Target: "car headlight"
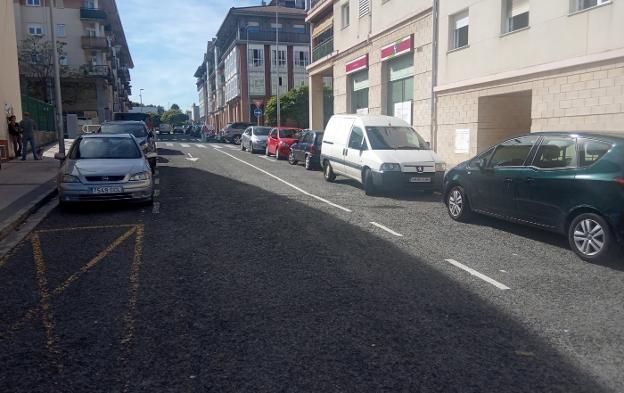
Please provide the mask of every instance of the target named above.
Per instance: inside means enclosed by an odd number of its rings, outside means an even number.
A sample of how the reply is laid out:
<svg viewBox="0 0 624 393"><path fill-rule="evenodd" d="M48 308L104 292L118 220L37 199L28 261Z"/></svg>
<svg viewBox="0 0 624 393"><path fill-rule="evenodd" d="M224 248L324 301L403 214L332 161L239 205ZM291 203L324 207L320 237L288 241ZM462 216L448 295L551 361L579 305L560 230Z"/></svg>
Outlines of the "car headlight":
<svg viewBox="0 0 624 393"><path fill-rule="evenodd" d="M381 171L400 171L401 169L400 165L397 163L383 163L380 168Z"/></svg>
<svg viewBox="0 0 624 393"><path fill-rule="evenodd" d="M142 172L134 174L130 177L129 181L142 181L149 180L151 176L151 173L149 172Z"/></svg>
<svg viewBox="0 0 624 393"><path fill-rule="evenodd" d="M446 171L446 163L442 162L436 162L435 165L435 171L438 172L442 172Z"/></svg>
<svg viewBox="0 0 624 393"><path fill-rule="evenodd" d="M78 177L72 175L66 174L64 176L63 174L62 182L65 183L80 183L80 181Z"/></svg>

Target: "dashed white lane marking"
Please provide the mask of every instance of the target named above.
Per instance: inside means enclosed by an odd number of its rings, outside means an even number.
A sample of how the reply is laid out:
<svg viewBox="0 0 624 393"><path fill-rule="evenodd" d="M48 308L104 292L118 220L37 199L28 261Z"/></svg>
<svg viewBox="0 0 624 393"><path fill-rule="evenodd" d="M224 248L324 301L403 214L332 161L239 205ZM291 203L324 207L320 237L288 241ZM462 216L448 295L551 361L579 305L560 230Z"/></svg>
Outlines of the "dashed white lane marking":
<svg viewBox="0 0 624 393"><path fill-rule="evenodd" d="M239 150L239 147L236 146L226 145L226 147L232 150Z"/></svg>
<svg viewBox="0 0 624 393"><path fill-rule="evenodd" d="M190 145L182 143L181 142L180 146L185 148L189 148L190 146Z"/></svg>
<svg viewBox="0 0 624 393"><path fill-rule="evenodd" d="M445 259L445 261L467 272L472 275L477 277L502 290L509 290L510 288L503 284L477 271L456 261L452 259Z"/></svg>
<svg viewBox="0 0 624 393"><path fill-rule="evenodd" d="M152 212L154 214L159 214L160 210L160 202L154 202Z"/></svg>
<svg viewBox="0 0 624 393"><path fill-rule="evenodd" d="M205 148L203 149L208 148L204 145L200 144L195 144L196 147L201 148Z"/></svg>
<svg viewBox="0 0 624 393"><path fill-rule="evenodd" d="M165 145L168 147L173 147L173 143L166 143Z"/></svg>
<svg viewBox="0 0 624 393"><path fill-rule="evenodd" d="M159 185L160 184L160 180L161 179L158 178L154 179L154 183L155 185Z"/></svg>
<svg viewBox="0 0 624 393"><path fill-rule="evenodd" d="M222 150L217 149L217 151L226 155L236 160L257 170L277 180L298 191L303 194L318 200L329 205L349 213L353 211L349 209L334 203L328 200L318 196L310 193L274 175L269 172L262 169L254 165L236 157Z"/></svg>
<svg viewBox="0 0 624 393"><path fill-rule="evenodd" d="M403 235L397 232L396 232L389 228L381 224L375 222L371 222L369 223L393 235L399 237L403 237Z"/></svg>
<svg viewBox="0 0 624 393"><path fill-rule="evenodd" d="M222 149L222 146L218 145L211 144L207 145L216 149Z"/></svg>
<svg viewBox="0 0 624 393"><path fill-rule="evenodd" d="M275 159L267 156L257 156L260 158L270 161L275 161Z"/></svg>

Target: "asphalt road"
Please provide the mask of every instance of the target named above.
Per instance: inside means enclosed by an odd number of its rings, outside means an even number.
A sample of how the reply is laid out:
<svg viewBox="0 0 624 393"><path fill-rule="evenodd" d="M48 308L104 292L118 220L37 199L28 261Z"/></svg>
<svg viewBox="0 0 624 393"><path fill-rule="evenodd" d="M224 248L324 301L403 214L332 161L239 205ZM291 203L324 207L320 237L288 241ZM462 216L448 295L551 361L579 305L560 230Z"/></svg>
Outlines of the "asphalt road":
<svg viewBox="0 0 624 393"><path fill-rule="evenodd" d="M108 207L94 205L68 211L55 210L4 260L0 260L0 378L1 392L245 392L364 392L397 391L426 392L624 392L624 262L600 265L580 261L567 247L565 238L483 217L465 225L450 221L438 196L404 195L369 198L351 181L324 182L321 173L240 151L238 146L200 142L185 136L163 136L159 142L158 195L154 206Z"/></svg>

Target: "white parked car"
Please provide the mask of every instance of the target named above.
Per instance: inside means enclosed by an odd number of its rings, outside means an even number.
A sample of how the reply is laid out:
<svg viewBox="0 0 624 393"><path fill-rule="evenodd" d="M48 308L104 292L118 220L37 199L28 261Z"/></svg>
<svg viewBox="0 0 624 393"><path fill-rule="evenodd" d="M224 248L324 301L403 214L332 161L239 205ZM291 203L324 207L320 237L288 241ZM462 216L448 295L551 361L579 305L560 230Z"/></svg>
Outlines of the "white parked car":
<svg viewBox="0 0 624 393"><path fill-rule="evenodd" d="M429 145L408 123L395 117L366 115L334 115L327 124L324 134L320 158L326 181L333 182L338 174L362 182L366 195L374 195L381 191L404 189L432 192L440 190L446 167L445 163L430 149Z"/></svg>

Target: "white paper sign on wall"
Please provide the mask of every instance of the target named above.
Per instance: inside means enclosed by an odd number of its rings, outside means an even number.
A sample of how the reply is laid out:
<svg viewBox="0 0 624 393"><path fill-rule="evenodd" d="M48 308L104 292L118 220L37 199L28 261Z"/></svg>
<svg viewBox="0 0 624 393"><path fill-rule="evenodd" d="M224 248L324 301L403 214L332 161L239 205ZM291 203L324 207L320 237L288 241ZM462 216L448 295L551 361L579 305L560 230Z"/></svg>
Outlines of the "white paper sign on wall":
<svg viewBox="0 0 624 393"><path fill-rule="evenodd" d="M470 129L456 129L455 134L455 153L460 154L468 154L470 147Z"/></svg>
<svg viewBox="0 0 624 393"><path fill-rule="evenodd" d="M413 123L412 122L412 101L407 101L394 104L394 116L403 120L409 124Z"/></svg>
<svg viewBox="0 0 624 393"><path fill-rule="evenodd" d="M369 114L369 108L360 108L356 110L356 114L366 115Z"/></svg>

